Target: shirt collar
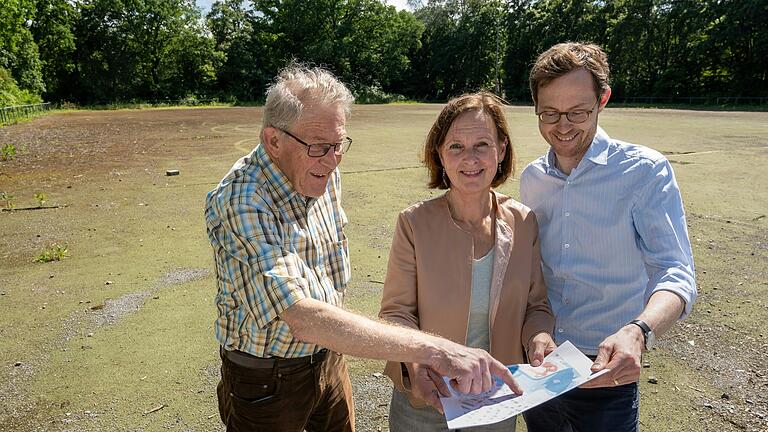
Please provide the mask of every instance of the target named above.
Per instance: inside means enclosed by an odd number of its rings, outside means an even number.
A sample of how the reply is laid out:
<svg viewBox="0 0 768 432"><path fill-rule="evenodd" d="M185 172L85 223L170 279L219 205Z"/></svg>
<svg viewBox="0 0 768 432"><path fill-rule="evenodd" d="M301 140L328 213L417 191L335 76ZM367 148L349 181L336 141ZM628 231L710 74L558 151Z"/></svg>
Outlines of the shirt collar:
<svg viewBox="0 0 768 432"><path fill-rule="evenodd" d="M598 126L593 140L583 158L589 160L594 163L600 165L607 165L610 138L604 130ZM555 160L556 156L551 146L543 162L544 167L547 173L560 172L556 165Z"/></svg>
<svg viewBox="0 0 768 432"><path fill-rule="evenodd" d="M606 132L598 125L595 136L584 158L591 161L596 164L601 165L605 165L607 164L610 139Z"/></svg>
<svg viewBox="0 0 768 432"><path fill-rule="evenodd" d="M254 151L256 162L261 168L272 188L275 201L278 206L282 206L298 195L290 181L280 169L272 160L261 143Z"/></svg>

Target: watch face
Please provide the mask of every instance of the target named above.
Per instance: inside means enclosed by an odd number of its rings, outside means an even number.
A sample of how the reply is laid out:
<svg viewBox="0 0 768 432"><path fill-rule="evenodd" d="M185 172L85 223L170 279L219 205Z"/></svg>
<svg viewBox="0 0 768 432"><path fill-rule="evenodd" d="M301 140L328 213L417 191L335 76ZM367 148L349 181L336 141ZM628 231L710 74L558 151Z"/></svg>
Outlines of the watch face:
<svg viewBox="0 0 768 432"><path fill-rule="evenodd" d="M656 343L656 339L655 334L653 331L649 331L646 335L646 340L645 344L646 350L650 350L655 347Z"/></svg>

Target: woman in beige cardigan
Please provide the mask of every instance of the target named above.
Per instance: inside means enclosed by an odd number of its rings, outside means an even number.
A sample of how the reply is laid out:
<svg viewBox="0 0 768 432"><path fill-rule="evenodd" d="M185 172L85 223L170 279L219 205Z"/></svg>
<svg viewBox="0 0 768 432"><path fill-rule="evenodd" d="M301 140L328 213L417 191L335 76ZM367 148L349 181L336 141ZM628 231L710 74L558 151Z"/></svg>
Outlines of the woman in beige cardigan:
<svg viewBox="0 0 768 432"><path fill-rule="evenodd" d="M492 94L484 92L460 96L448 102L431 128L424 150L424 159L429 171L429 187L449 190L440 197L415 204L400 213L390 253L380 317L389 321L443 336L453 341L488 351L504 364L524 363L527 356L532 365L538 365L555 346L551 336L553 317L548 304L541 269L537 223L533 211L510 198L492 190L514 173L515 160L501 101ZM389 418L391 431L429 431L448 430L437 393L448 394L442 379L432 371L419 365L389 362L384 370L395 384ZM478 429L514 431L514 419Z"/></svg>

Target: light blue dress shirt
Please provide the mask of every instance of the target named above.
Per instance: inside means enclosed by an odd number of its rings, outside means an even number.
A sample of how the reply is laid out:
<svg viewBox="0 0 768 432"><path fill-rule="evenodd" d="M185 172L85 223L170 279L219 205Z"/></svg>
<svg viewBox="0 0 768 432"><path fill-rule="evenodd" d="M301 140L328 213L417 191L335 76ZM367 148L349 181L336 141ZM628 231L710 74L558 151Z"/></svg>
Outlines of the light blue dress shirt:
<svg viewBox="0 0 768 432"><path fill-rule="evenodd" d="M652 294L660 290L672 291L686 303L681 319L688 315L697 295L692 254L681 196L670 163L662 154L649 148L612 139L599 127L589 150L568 176L555 167L553 150L528 165L521 175L521 201L535 212L539 225L542 254L542 266L550 303L556 319L554 334L557 345L569 340L587 355L595 355L601 342L640 314Z"/></svg>

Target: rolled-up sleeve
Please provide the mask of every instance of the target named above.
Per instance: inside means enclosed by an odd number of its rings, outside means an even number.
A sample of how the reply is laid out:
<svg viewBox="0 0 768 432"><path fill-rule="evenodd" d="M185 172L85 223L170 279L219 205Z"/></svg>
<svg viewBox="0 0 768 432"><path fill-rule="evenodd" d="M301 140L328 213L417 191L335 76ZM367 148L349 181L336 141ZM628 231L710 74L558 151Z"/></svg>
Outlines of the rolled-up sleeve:
<svg viewBox="0 0 768 432"><path fill-rule="evenodd" d="M662 158L653 164L649 181L639 192L632 211L633 218L649 279L645 295L646 304L652 293L663 290L675 293L685 302L685 309L680 319L685 318L691 311L697 295L693 257L686 224L686 219L680 192L671 166L668 160Z"/></svg>

